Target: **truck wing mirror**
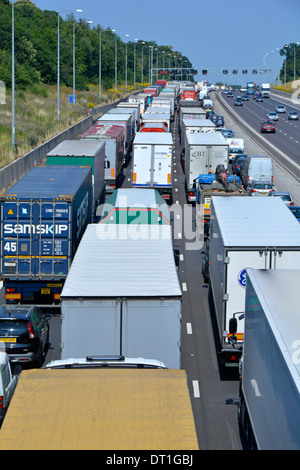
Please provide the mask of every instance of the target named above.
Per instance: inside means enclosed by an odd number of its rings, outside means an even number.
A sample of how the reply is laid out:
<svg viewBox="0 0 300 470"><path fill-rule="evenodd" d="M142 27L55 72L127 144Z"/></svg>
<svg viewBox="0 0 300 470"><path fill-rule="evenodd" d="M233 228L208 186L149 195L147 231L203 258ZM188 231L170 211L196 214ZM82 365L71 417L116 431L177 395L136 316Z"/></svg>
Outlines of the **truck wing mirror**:
<svg viewBox="0 0 300 470"><path fill-rule="evenodd" d="M229 320L229 334L230 334L234 335L237 331L237 319L234 317Z"/></svg>

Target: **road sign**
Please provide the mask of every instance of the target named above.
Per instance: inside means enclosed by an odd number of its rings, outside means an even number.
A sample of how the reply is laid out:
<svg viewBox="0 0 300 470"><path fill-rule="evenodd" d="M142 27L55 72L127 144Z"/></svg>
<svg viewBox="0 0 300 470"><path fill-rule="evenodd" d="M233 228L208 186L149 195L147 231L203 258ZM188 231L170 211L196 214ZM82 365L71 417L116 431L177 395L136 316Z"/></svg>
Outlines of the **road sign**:
<svg viewBox="0 0 300 470"><path fill-rule="evenodd" d="M76 103L76 95L69 95L69 104L72 104Z"/></svg>

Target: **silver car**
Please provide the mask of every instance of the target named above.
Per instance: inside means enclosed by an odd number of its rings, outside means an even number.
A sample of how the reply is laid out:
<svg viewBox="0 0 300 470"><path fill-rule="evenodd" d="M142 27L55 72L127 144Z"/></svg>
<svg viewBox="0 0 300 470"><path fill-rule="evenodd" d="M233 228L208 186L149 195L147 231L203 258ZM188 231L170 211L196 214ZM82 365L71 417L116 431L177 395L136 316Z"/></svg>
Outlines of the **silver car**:
<svg viewBox="0 0 300 470"><path fill-rule="evenodd" d="M254 180L248 185L247 190L247 192L252 196L267 196L271 194L274 191L272 183L270 181L258 180Z"/></svg>
<svg viewBox="0 0 300 470"><path fill-rule="evenodd" d="M286 109L284 105L278 105L276 108L276 112L279 113L285 113L286 111Z"/></svg>
<svg viewBox="0 0 300 470"><path fill-rule="evenodd" d="M294 201L292 196L289 192L285 191L274 191L267 195L274 197L280 197L287 206L292 206L294 205Z"/></svg>
<svg viewBox="0 0 300 470"><path fill-rule="evenodd" d="M274 121L278 121L279 117L277 113L278 112L269 112L267 116L267 118Z"/></svg>
<svg viewBox="0 0 300 470"><path fill-rule="evenodd" d="M297 111L291 111L290 113L289 111L288 118L290 120L299 120L299 115Z"/></svg>

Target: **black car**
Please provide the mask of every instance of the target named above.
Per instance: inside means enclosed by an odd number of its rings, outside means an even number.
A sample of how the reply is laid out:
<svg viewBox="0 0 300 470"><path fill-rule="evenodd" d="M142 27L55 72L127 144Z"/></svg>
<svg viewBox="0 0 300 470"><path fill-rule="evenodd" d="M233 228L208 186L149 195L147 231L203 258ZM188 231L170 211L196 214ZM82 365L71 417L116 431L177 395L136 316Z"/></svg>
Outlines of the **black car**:
<svg viewBox="0 0 300 470"><path fill-rule="evenodd" d="M0 343L5 347L5 351L12 362L23 364L28 363L40 367L43 361L49 344L49 325L48 321L52 315L43 315L40 309L36 306L2 305L0 308Z"/></svg>
<svg viewBox="0 0 300 470"><path fill-rule="evenodd" d="M238 176L240 176L241 171L246 157L247 157L247 154L238 154L232 161L232 172Z"/></svg>
<svg viewBox="0 0 300 470"><path fill-rule="evenodd" d="M243 99L241 97L237 97L234 102L234 106L243 106Z"/></svg>

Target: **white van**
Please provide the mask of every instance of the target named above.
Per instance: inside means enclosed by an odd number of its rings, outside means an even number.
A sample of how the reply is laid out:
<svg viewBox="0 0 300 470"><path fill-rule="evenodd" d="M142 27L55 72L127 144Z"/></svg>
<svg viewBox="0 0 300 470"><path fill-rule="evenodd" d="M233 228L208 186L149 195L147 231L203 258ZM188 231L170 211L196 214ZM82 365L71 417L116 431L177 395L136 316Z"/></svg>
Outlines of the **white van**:
<svg viewBox="0 0 300 470"><path fill-rule="evenodd" d="M226 138L226 140L229 146L229 162L232 162L233 158L238 154L243 154L245 150L244 138L235 138L229 137L231 138Z"/></svg>
<svg viewBox="0 0 300 470"><path fill-rule="evenodd" d="M0 426L2 422L12 397L18 381L18 376L12 374L10 363L8 355L4 352L0 352Z"/></svg>
<svg viewBox="0 0 300 470"><path fill-rule="evenodd" d="M274 181L273 165L272 158L267 156L247 156L244 161L243 167L241 172L241 176L242 182L246 188L250 181L257 180L269 181L272 185Z"/></svg>

